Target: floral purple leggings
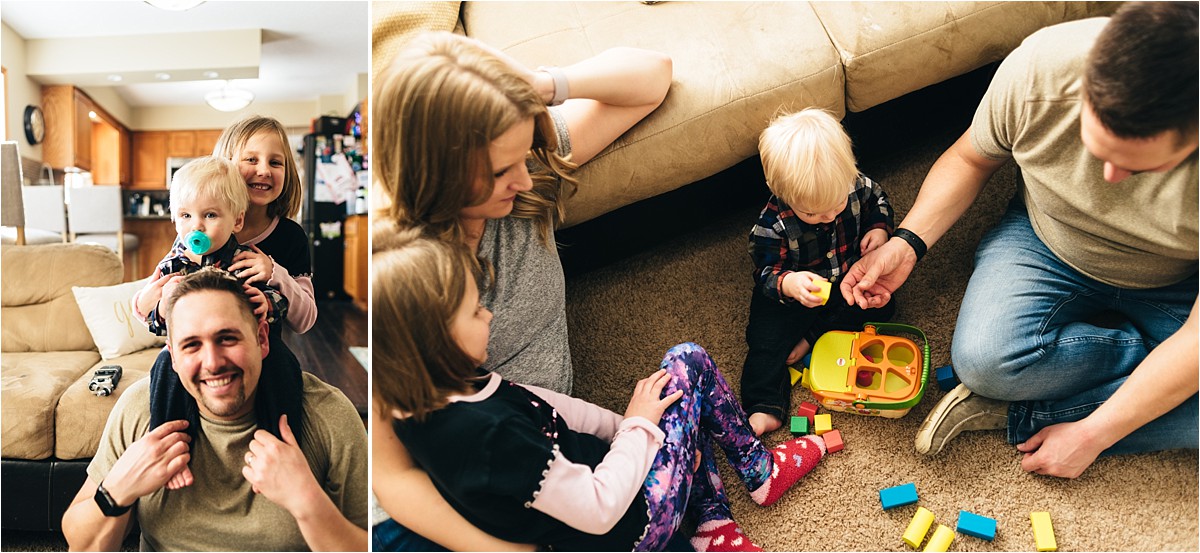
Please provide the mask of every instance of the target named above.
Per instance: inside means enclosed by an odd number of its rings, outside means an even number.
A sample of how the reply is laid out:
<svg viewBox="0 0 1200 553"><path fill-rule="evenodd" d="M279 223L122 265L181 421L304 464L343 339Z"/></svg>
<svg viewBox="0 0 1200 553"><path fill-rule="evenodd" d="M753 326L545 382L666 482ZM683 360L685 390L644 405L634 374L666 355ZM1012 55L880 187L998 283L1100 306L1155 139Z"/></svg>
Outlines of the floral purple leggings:
<svg viewBox="0 0 1200 553"><path fill-rule="evenodd" d="M713 456L712 443L719 445L749 490L757 489L767 481L773 468L773 455L753 433L744 410L707 352L696 343L684 343L669 349L660 365L674 377L663 390L664 396L681 389L684 395L665 411L659 425L665 433L664 443L657 455L644 484L650 517L648 532L636 549L640 551L655 551L663 549L682 521L686 508L696 515L699 523L717 519L732 519L732 514ZM693 472L697 451L701 455L699 471Z"/></svg>

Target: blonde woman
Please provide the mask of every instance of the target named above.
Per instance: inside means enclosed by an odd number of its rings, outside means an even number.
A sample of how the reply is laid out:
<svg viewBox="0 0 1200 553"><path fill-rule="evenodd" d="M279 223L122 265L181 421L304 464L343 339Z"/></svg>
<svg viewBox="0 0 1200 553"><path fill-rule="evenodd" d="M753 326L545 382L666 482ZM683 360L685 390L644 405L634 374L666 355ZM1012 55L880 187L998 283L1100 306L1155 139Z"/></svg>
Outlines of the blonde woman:
<svg viewBox="0 0 1200 553"><path fill-rule="evenodd" d="M446 33L419 36L395 61L373 90L375 132L373 173L389 204L380 215L439 239L465 243L491 278L479 301L495 314L485 367L517 382L570 393L572 374L566 324L564 279L554 240L554 226L563 219L562 201L577 187L569 172L593 157L660 105L671 82L671 60L662 54L631 48L611 49L570 66L532 70L478 41ZM389 523L387 516L450 549L498 550L512 547L473 528L442 499L425 473L416 469L390 429L390 416L374 413L374 489L386 514L377 512L373 523ZM377 540L376 549L402 546L398 540ZM410 547L430 547L426 541Z"/></svg>

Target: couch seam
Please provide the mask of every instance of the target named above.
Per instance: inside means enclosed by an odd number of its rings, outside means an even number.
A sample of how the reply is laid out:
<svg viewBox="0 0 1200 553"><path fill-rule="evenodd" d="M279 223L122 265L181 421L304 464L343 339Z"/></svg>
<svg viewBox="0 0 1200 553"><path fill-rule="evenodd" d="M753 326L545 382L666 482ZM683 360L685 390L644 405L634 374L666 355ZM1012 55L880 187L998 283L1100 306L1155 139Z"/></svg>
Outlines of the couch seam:
<svg viewBox="0 0 1200 553"><path fill-rule="evenodd" d="M940 31L947 26L956 24L962 21L975 18L989 10L1002 7L1004 3L1000 2L964 17L956 17L951 21L938 26L916 34L903 37L895 41L876 48L871 51L858 56L853 57L852 60L864 59L872 56L884 50L906 42L914 40L931 33ZM849 60L843 59L843 65ZM835 44L835 50L840 50Z"/></svg>

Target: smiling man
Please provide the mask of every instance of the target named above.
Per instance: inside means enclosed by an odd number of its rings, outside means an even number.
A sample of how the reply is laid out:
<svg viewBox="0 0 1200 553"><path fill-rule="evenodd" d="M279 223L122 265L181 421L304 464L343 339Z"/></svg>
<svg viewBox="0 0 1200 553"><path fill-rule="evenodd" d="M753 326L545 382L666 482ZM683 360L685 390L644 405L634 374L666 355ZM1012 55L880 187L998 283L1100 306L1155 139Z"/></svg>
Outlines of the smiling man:
<svg viewBox="0 0 1200 553"><path fill-rule="evenodd" d="M165 302L169 346L174 368L187 392L196 400L200 413L200 430L193 442L184 431L188 422L177 420L149 429L148 378L133 384L119 400L107 423L98 451L88 468L88 478L63 517L63 531L73 550L117 550L135 517L142 531L141 550L243 550L247 551L366 550L366 434L360 418L343 394L307 373L303 375L304 432L291 427L285 415L279 422L281 439L257 427L258 402L265 401L263 361L269 351L266 322L254 318L250 302L236 279L221 270L206 268L183 278ZM193 480L181 489L169 490L164 485L190 461Z"/></svg>
<svg viewBox="0 0 1200 553"><path fill-rule="evenodd" d="M918 453L935 455L964 430L1003 429L1022 456L1023 470L1073 479L1102 455L1197 447L1198 328L1197 319L1198 200L1197 143L1197 3L1148 2L1124 4L1111 19L1097 18L1056 25L1032 34L1001 64L966 133L931 168L914 205L900 227L911 231L907 239L895 238L854 265L840 286L845 301L880 306L907 278L919 257L961 217L993 174L1012 159L1021 171L1017 193L1001 221L981 240L952 341L952 362L962 384L944 396L925 419L914 441Z"/></svg>

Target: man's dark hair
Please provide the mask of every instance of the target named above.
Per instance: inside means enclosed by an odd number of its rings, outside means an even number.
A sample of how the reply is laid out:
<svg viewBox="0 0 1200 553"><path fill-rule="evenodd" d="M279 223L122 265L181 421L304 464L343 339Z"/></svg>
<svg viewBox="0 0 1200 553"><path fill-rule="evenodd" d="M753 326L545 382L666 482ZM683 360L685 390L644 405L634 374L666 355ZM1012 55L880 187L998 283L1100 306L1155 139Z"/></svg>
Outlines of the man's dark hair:
<svg viewBox="0 0 1200 553"><path fill-rule="evenodd" d="M255 395L255 412L258 426L282 440L279 423L281 415L286 414L298 444L303 445L307 435L306 418L303 402L303 378L298 360L277 334L272 333L270 347L267 357L263 359ZM258 321L253 314L253 306L237 278L222 269L208 266L183 277L170 296L162 299L169 330L175 326L170 323L177 301L188 294L205 291L217 291L229 293L238 300L239 316L247 317L256 326ZM152 394L161 394L165 397L158 402L152 401L151 418L151 429L168 420L183 418L189 421L188 434L195 438L200 427L199 412L195 399L184 391L173 370L164 371L164 382L151 382ZM182 416L172 416L172 411L179 409ZM258 339L256 334L250 339Z"/></svg>
<svg viewBox="0 0 1200 553"><path fill-rule="evenodd" d="M1170 130L1177 130L1184 139L1197 134L1198 76L1198 2L1132 2L1124 5L1115 13L1098 38L1087 59L1084 88L1087 101L1103 126L1120 138L1149 138Z"/></svg>

